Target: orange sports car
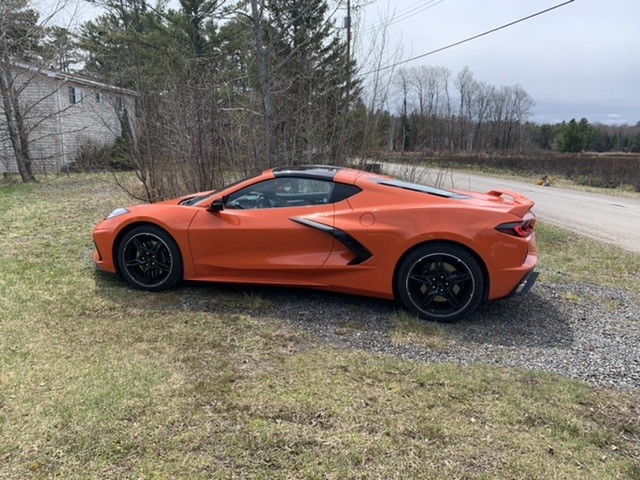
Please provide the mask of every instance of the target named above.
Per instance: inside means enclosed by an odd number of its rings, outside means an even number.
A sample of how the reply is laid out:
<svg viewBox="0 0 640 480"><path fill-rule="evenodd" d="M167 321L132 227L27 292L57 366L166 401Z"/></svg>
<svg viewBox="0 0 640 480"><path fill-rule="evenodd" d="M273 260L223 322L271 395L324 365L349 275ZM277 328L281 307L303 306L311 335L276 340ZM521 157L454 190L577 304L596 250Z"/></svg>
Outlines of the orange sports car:
<svg viewBox="0 0 640 480"><path fill-rule="evenodd" d="M93 236L96 247L94 262L98 270L119 274L135 288L156 291L172 287L182 280L307 287L398 300L409 310L426 319L447 322L467 316L482 303L529 291L538 275L534 271L537 258L534 230L536 219L531 210L534 202L514 192L492 191L485 194L443 190L403 181L384 175L347 168L328 166L302 166L271 169L220 190L190 195L169 201L116 209L94 229Z"/></svg>

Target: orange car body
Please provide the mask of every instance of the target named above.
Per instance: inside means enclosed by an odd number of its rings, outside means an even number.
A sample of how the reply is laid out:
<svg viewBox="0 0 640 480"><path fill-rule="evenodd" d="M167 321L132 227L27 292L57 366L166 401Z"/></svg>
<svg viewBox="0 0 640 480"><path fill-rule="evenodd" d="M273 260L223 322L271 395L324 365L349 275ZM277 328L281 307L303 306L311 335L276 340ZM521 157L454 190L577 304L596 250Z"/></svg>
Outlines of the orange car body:
<svg viewBox="0 0 640 480"><path fill-rule="evenodd" d="M446 242L471 252L485 272L484 301L508 297L535 268L537 256L533 226L536 219L530 211L534 202L514 192L491 192L484 194L456 191L444 196L410 188L383 175L351 169L328 167L273 169L218 192L205 192L190 202L193 196L129 208L126 213L103 221L95 229L93 236L96 247L94 262L99 270L114 273L119 271L117 259L118 245L127 231L140 224L152 224L167 232L178 244L183 263L182 276L184 280L308 287L391 299L395 297L395 278L403 257L419 246L435 242ZM351 188L353 193L334 202L307 193L314 203L293 202L293 194L277 194L285 203L258 208L232 207L229 201L237 192L250 192L255 184L293 178L325 178L342 188ZM505 233L499 226L508 225L517 229L524 222L531 230L521 235Z"/></svg>

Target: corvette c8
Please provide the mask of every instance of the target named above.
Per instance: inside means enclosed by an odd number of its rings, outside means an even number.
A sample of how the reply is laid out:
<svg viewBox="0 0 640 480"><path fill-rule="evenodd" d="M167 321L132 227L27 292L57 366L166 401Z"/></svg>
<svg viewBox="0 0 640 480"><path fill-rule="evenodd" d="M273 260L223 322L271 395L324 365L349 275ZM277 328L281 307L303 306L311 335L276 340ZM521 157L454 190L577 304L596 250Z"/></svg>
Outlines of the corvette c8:
<svg viewBox="0 0 640 480"><path fill-rule="evenodd" d="M405 308L425 319L447 322L469 316L480 304L528 291L535 281L537 255L534 230L536 219L531 210L534 202L514 192L498 191L483 193L443 190L403 181L381 174L334 166L301 166L270 169L220 190L190 195L167 201L117 209L95 227L93 236L96 247L94 262L97 269L119 274L134 287L152 292L170 288L183 280L314 288L400 301Z"/></svg>

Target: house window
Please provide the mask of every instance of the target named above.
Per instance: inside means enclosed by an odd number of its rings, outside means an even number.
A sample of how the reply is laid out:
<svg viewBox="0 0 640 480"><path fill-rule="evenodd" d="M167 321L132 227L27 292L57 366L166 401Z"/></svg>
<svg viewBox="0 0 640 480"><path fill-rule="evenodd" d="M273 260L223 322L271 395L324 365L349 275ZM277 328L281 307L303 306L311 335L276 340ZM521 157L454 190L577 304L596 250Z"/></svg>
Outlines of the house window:
<svg viewBox="0 0 640 480"><path fill-rule="evenodd" d="M104 98L102 93L100 92L95 92L95 100L97 104L100 104L104 102Z"/></svg>
<svg viewBox="0 0 640 480"><path fill-rule="evenodd" d="M82 104L83 102L83 93L81 89L70 86L69 89L69 103L72 104Z"/></svg>

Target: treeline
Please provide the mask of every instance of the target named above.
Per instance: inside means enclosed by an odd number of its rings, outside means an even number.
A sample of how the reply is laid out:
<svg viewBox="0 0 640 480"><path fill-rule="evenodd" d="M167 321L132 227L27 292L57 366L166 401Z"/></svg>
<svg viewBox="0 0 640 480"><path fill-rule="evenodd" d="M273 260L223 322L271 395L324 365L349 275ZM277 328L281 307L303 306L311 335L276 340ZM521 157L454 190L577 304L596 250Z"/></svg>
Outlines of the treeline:
<svg viewBox="0 0 640 480"><path fill-rule="evenodd" d="M442 67L422 66L397 71L393 79L392 102L396 107L378 112L379 117L377 139L379 148L396 151L415 152L422 151L475 154L489 152L532 152L537 150L554 151L565 153L594 152L640 152L640 121L635 126L592 124L585 118L554 124L537 124L529 121L535 102L520 85L497 87L475 79L474 74L466 67L454 76L448 69Z"/></svg>
<svg viewBox="0 0 640 480"><path fill-rule="evenodd" d="M212 0L182 0L175 9L138 0L100 0L106 13L82 26L76 46L85 56L84 73L106 82L133 89L143 94L138 109L138 146L133 153L136 167L151 199L175 195L186 190L204 190L228 181L224 173L231 168L249 173L274 165L317 162L340 163L351 154L354 132L350 118L351 106L358 97L360 86L354 75L354 62L347 57L346 45L331 20L328 4L323 0L256 0L234 3Z"/></svg>
<svg viewBox="0 0 640 480"><path fill-rule="evenodd" d="M640 152L640 121L635 126L625 125L590 124L586 118L582 118L579 122L574 119L568 122L563 122L559 124L527 124L527 130L534 145L544 150L556 150L563 153L596 152Z"/></svg>
<svg viewBox="0 0 640 480"><path fill-rule="evenodd" d="M173 3L142 0L90 0L103 8L103 14L81 26L77 33L42 28L34 0L7 0L0 3L0 87L9 86L12 102L4 102L8 126L17 125L13 148L19 165L30 165L29 130L23 113L32 109L13 79L11 61L25 61L44 68L54 65L65 72L81 66L79 73L102 82L137 91L136 122L121 118L123 138L129 142L131 160L146 189L146 198L154 200L192 190L206 190L224 183L228 170L251 172L273 165L320 162L341 163L354 154L354 146L363 139L361 124L355 120L361 87L341 30L334 25L327 0L252 0L237 2L221 0L182 0ZM71 0L61 0L66 7Z"/></svg>
<svg viewBox="0 0 640 480"><path fill-rule="evenodd" d="M395 98L399 106L395 115L385 112L378 113L382 116L378 137L381 148L384 137L388 139L387 146L392 150L413 151L424 150L454 152L472 152L523 149L531 143L526 132L526 121L535 102L520 85L497 87L476 79L471 71L466 67L454 76L447 68L423 66L398 71L394 78Z"/></svg>
<svg viewBox="0 0 640 480"><path fill-rule="evenodd" d="M440 66L400 69L386 76L360 74L372 70L372 65L356 65L343 29L334 24L335 10L327 0L180 0L176 3L159 2L153 7L147 0L89 0L101 6L105 13L81 26L78 32L39 28L33 0L12 0L0 3L0 72L6 76L0 85L11 84L9 58L39 63L67 71L80 66L80 73L100 81L140 92L134 123L122 118L122 135L130 150L128 155L146 190L145 196L149 201L213 187L228 181L227 171L250 173L270 166L312 163L340 164L388 151L475 155L497 152L522 154L543 149L563 152L596 151L640 151L639 127L611 127L573 121L557 125L537 125L529 122L535 102L521 86L494 86L477 79L467 67L456 73ZM14 135L28 146L28 128ZM19 102L15 102L15 118L21 118ZM14 147L17 158L29 149ZM124 154L120 143L117 155Z"/></svg>

